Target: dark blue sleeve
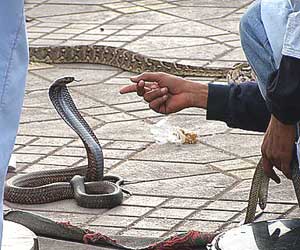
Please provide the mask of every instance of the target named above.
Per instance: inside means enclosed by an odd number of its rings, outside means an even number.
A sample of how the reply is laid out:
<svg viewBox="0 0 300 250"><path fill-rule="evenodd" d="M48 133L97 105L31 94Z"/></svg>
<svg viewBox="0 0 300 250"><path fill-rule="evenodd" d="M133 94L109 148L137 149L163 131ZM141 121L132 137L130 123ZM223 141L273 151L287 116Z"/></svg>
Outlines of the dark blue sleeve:
<svg viewBox="0 0 300 250"><path fill-rule="evenodd" d="M267 95L266 100L267 106L270 112L279 120L283 123L288 124L295 124L300 121L300 59L292 57L287 56L283 56L280 65L279 70L274 73L267 88Z"/></svg>
<svg viewBox="0 0 300 250"><path fill-rule="evenodd" d="M256 82L248 82L237 85L235 84L226 85L214 84L209 84L208 100L207 107L207 120L217 120L225 122L229 127L262 132L266 131L270 118L270 113L262 96Z"/></svg>

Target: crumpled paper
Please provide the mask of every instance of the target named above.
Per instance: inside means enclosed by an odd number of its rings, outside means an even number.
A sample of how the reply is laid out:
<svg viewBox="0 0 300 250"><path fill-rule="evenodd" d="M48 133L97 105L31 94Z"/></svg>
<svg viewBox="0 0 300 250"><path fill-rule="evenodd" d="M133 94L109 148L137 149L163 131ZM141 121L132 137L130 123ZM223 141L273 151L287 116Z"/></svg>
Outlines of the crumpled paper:
<svg viewBox="0 0 300 250"><path fill-rule="evenodd" d="M152 126L150 130L156 142L156 143L161 144L171 143L180 144L195 144L197 141L197 133L196 133L192 131L187 131L184 129L170 124L167 119L163 119L157 123Z"/></svg>

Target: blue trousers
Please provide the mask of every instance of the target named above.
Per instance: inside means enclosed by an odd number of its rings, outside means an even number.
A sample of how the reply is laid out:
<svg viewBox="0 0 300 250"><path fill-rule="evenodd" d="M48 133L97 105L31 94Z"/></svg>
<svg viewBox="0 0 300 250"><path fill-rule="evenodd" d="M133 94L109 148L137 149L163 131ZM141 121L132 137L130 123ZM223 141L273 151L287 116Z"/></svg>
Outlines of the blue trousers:
<svg viewBox="0 0 300 250"><path fill-rule="evenodd" d="M266 87L268 83L269 79L271 75L276 69L276 65L274 59L273 52L268 39L261 17L261 1L255 1L248 9L246 13L242 17L240 23L240 37L243 50L249 63L256 74L258 80L258 84L261 92L264 98L266 95Z"/></svg>
<svg viewBox="0 0 300 250"><path fill-rule="evenodd" d="M0 244L2 241L3 215L3 197L4 185L9 159L14 145L20 118L21 109L23 102L28 62L28 53L27 38L25 29L24 6L24 0L0 0L0 134L1 132L0 141L0 214Z"/></svg>

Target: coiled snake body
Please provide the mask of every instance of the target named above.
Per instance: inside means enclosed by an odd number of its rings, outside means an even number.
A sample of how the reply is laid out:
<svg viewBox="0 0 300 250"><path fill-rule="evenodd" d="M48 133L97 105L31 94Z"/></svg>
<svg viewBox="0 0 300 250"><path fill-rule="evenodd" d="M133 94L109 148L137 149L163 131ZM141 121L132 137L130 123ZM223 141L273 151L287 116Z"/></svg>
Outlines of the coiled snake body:
<svg viewBox="0 0 300 250"><path fill-rule="evenodd" d="M103 176L104 166L102 148L92 130L78 111L68 91L66 85L75 79L72 77L65 77L55 81L51 86L49 90L49 96L54 106L60 115L64 120L80 137L86 149L88 158L88 166L63 169L59 170L39 171L21 176L18 175L11 178L6 182L4 197L7 201L25 204L34 204L51 202L75 197L78 205L93 208L110 208L118 205L122 202L123 196L122 190L119 186L123 182L122 178L115 176Z"/></svg>

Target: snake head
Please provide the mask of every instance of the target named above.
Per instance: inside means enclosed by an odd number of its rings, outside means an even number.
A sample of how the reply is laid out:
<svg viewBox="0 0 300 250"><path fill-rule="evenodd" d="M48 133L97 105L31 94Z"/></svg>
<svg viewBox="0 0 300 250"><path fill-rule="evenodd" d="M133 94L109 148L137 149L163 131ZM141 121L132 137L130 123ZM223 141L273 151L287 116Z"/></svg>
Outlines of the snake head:
<svg viewBox="0 0 300 250"><path fill-rule="evenodd" d="M63 77L56 80L54 82L52 85L52 87L58 86L62 86L61 87L74 81L81 81L79 80L75 80L75 77L65 76L67 77Z"/></svg>

